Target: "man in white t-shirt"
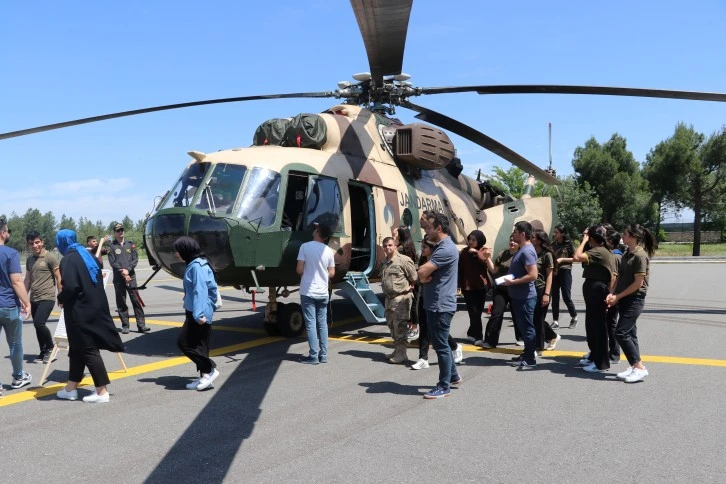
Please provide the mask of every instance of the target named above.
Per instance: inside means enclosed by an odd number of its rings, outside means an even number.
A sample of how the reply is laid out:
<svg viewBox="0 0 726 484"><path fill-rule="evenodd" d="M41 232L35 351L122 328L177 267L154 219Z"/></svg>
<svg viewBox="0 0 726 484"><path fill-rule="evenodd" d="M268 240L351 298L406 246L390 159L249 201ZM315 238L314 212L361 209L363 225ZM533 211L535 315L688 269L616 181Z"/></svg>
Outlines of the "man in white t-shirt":
<svg viewBox="0 0 726 484"><path fill-rule="evenodd" d="M313 233L313 241L302 244L298 254L296 271L301 277L300 291L302 311L304 315L309 345L309 355L301 359L302 363L310 364L327 363L327 348L328 338L327 315L327 307L329 299L329 280L334 277L335 272L334 251L325 244L331 236L331 228L323 223L315 225Z"/></svg>

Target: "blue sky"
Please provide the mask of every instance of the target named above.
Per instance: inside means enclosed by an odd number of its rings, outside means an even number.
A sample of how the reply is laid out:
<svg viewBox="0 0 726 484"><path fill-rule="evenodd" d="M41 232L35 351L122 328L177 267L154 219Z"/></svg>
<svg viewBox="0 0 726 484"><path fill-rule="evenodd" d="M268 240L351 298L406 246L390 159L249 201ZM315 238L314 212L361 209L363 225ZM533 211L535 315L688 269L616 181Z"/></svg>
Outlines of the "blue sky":
<svg viewBox="0 0 726 484"><path fill-rule="evenodd" d="M277 1L273 2L89 2L0 2L0 132L118 111L179 102L258 94L334 90L337 82L368 69L365 51L350 4L344 0ZM726 4L720 1L598 2L502 2L414 0L403 67L415 85L423 87L488 84L584 84L725 92ZM23 212L30 208L107 222L128 215L137 220L152 208L153 198L169 189L187 162L189 150L210 151L250 145L255 127L265 119L321 111L337 102L330 100L275 100L192 108L120 119L0 141L0 157L5 184L0 213ZM683 120L708 135L726 123L726 105L719 103L592 96L449 94L419 97L412 100L469 124L544 167L548 164L547 123L553 122L553 161L559 175L571 173L572 152L592 135L602 142L618 131L641 163L652 146L671 135L676 123ZM453 136L468 175L508 163L481 148ZM413 121L412 113L400 108L397 114L403 121Z"/></svg>

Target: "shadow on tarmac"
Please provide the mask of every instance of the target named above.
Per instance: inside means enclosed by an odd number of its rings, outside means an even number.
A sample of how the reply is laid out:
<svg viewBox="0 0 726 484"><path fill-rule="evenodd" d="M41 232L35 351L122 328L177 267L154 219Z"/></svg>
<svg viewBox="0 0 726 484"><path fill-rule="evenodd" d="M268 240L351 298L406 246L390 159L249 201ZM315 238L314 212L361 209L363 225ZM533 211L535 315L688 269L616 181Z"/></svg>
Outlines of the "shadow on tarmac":
<svg viewBox="0 0 726 484"><path fill-rule="evenodd" d="M425 392L429 391L431 386L422 387L413 385L404 385L396 382L386 381L381 381L377 382L362 382L357 385L366 388L366 393L373 394L389 394L415 396L422 396Z"/></svg>
<svg viewBox="0 0 726 484"><path fill-rule="evenodd" d="M201 482L218 483L224 480L244 441L250 437L260 416L262 403L283 361L297 361L300 355L289 355L289 346L302 342L301 337L266 345L263 352L258 348L243 351L244 359L231 373L224 369L225 363L234 363L240 360L235 354L225 355L229 360L218 364L219 370L228 374L226 382L214 390L208 402L146 479L146 483L170 483L187 482L195 477ZM192 379L181 377L164 377L156 379L148 378L139 380L155 383L173 391L183 387ZM333 301L333 314L341 316L347 312L342 307L348 301ZM246 324L250 319L249 315L224 321L226 325L236 320L243 320ZM174 356L180 356L177 349Z"/></svg>

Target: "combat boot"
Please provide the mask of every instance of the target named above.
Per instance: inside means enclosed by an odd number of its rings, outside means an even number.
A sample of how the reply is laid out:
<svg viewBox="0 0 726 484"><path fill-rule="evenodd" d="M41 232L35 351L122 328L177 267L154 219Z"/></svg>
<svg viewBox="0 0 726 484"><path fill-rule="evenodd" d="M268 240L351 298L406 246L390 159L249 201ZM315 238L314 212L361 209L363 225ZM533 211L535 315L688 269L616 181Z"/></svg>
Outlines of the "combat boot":
<svg viewBox="0 0 726 484"><path fill-rule="evenodd" d="M129 332L129 318L128 311L118 311L119 317L121 321L122 325L122 329L121 330L122 334L128 334Z"/></svg>
<svg viewBox="0 0 726 484"><path fill-rule="evenodd" d="M387 360L393 364L399 364L404 363L408 361L407 352L407 344L405 340L402 342L396 342L394 352L392 357Z"/></svg>

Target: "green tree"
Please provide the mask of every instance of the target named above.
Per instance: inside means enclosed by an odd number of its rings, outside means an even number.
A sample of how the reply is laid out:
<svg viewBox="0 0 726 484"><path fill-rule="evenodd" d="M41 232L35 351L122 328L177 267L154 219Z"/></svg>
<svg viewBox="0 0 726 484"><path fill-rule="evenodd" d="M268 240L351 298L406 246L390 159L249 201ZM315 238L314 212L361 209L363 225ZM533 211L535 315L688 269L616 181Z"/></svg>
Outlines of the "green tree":
<svg viewBox="0 0 726 484"><path fill-rule="evenodd" d="M59 229L69 229L77 232L78 230L78 226L74 219L71 216L70 218L63 214L59 223Z"/></svg>
<svg viewBox="0 0 726 484"><path fill-rule="evenodd" d="M525 185L528 178L528 174L519 168L512 166L506 171L500 167L496 166L493 169L493 176L490 182L501 190L515 198L520 198L524 192ZM537 181L534 188L533 196L542 196L547 187L543 182Z"/></svg>
<svg viewBox="0 0 726 484"><path fill-rule="evenodd" d="M682 188L683 180L673 174L684 172L683 167L696 162L699 155L698 151L704 140L704 136L682 122L676 126L673 136L657 144L647 155L642 172L650 187L652 198L658 207L658 218L656 226L656 233L659 229L661 215L664 209L679 209L683 208L678 195Z"/></svg>
<svg viewBox="0 0 726 484"><path fill-rule="evenodd" d="M558 222L564 225L567 232L573 237L577 237L588 227L601 220L602 220L602 210L598 201L596 194L587 182L584 182L582 186L579 186L574 176L570 176L562 180L562 184L558 188L557 202L558 206L557 212Z"/></svg>
<svg viewBox="0 0 726 484"><path fill-rule="evenodd" d="M677 205L691 208L694 212L694 233L693 256L700 256L702 221L707 220L719 220L719 215L723 209L723 198L726 191L726 126L706 139L703 134L696 132L692 126L687 126L680 122L676 127L673 135L659 144L651 151L652 155L648 160L646 172L658 190L662 191L664 200L669 200Z"/></svg>
<svg viewBox="0 0 726 484"><path fill-rule="evenodd" d="M602 219L617 227L634 222L649 225L657 220L657 208L648 191L647 183L640 173L640 168L632 153L627 148L627 140L615 132L605 144L601 144L593 137L586 141L585 146L576 148L572 162L578 184L582 186L586 182L590 185L597 195L602 211Z"/></svg>

